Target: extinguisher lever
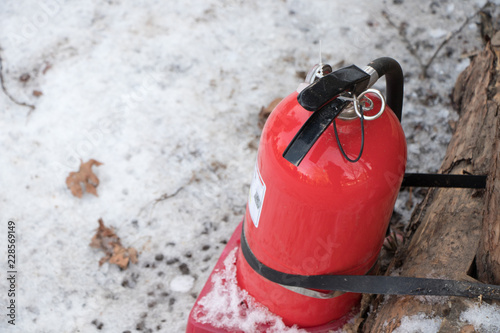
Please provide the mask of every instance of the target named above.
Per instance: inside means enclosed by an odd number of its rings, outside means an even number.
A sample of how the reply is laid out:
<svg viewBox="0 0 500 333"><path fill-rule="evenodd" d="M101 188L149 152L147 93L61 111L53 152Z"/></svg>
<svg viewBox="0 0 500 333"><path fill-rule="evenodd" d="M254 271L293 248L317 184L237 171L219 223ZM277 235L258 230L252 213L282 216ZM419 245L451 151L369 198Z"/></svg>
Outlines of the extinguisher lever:
<svg viewBox="0 0 500 333"><path fill-rule="evenodd" d="M317 111L343 93L351 92L357 95L364 91L367 88L370 81L370 75L361 69L354 65L345 67L326 75L310 85L299 93L297 99L300 105L305 109L309 111Z"/></svg>
<svg viewBox="0 0 500 333"><path fill-rule="evenodd" d="M388 57L383 57L374 60L363 70L354 65L342 68L326 75L317 80L301 91L297 97L298 102L304 109L314 112L303 125L284 151L282 156L297 167L320 136L348 104L346 101L338 98L341 94L350 93L357 96L370 87L382 76L386 77L387 103L401 122L402 107L404 92L404 79L401 67L397 61Z"/></svg>
<svg viewBox="0 0 500 333"><path fill-rule="evenodd" d="M348 104L348 101L336 98L341 94L346 93L352 93L357 95L364 91L369 85L371 76L366 72L354 65L351 65L326 75L300 92L297 98L299 104L307 110L314 111L295 136L283 153L283 157L296 166L298 166L317 140L326 129Z"/></svg>
<svg viewBox="0 0 500 333"><path fill-rule="evenodd" d="M346 100L336 99L329 104L312 114L292 140L283 153L283 157L291 163L298 166L307 153L312 147L317 140L332 122L343 110L350 102Z"/></svg>

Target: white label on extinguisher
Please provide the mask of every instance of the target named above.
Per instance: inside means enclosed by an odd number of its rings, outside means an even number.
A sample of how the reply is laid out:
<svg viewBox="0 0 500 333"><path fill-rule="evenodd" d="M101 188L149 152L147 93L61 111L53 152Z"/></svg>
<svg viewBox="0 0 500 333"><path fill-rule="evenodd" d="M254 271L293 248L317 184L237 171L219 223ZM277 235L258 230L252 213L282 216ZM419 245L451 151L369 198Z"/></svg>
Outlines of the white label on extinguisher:
<svg viewBox="0 0 500 333"><path fill-rule="evenodd" d="M250 188L248 203L249 211L252 220L256 228L258 227L263 204L266 190L266 186L260 174L258 167L256 165L254 174Z"/></svg>

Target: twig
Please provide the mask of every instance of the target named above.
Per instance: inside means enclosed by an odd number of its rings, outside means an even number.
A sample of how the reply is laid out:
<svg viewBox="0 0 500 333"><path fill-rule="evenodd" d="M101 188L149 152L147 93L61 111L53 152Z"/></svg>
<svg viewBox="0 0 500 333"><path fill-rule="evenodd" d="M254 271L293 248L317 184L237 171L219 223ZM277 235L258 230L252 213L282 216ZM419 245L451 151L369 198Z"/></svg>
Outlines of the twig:
<svg viewBox="0 0 500 333"><path fill-rule="evenodd" d="M159 197L153 200L153 201L141 208L138 214L140 216L142 213L146 208L148 206L152 204L151 209L150 207L150 212L149 216L151 216L153 210L157 203L166 200L175 196L182 190L184 189L184 186L179 187L174 193L170 194L165 193L163 194Z"/></svg>
<svg viewBox="0 0 500 333"><path fill-rule="evenodd" d="M400 26L398 27L394 21L392 21L389 15L386 11L382 11L382 15L392 27L396 29L403 40L407 46L408 49L410 53L417 61L422 68L423 68L424 65L421 58L417 52L415 48L411 42L408 38L406 34L406 30L404 27Z"/></svg>
<svg viewBox="0 0 500 333"><path fill-rule="evenodd" d="M0 81L2 89L5 94L10 100L16 104L30 108L30 112L29 110L27 117L28 116L35 110L35 106L34 105L19 101L10 94L6 88L5 84L5 80L3 74L3 66L2 62L3 60L1 56L0 57Z"/></svg>
<svg viewBox="0 0 500 333"><path fill-rule="evenodd" d="M462 31L465 26L469 24L470 20L471 20L481 12L488 6L491 4L488 0L483 7L482 7L472 15L466 18L466 19L460 27L452 33L447 36L438 47L434 53L429 60L422 69L424 76L427 77L427 70L436 57L437 55L440 51L448 42Z"/></svg>
<svg viewBox="0 0 500 333"><path fill-rule="evenodd" d="M468 17L466 19L459 28L451 33L442 41L428 61L424 64L422 59L414 46L408 38L406 34L406 30L398 26L392 21L390 17L386 11L382 11L382 14L389 24L393 27L398 30L400 36L403 40L407 46L409 51L415 58L418 62L421 68L422 74L421 74L424 78L428 77L428 69L444 46L453 38L457 35L462 31L464 27L468 25L470 21L492 3L488 0L480 9Z"/></svg>
<svg viewBox="0 0 500 333"><path fill-rule="evenodd" d="M153 207L159 202L166 200L177 195L180 191L184 189L184 188L182 185L181 187L177 189L174 193L170 194L165 193L158 198L154 200Z"/></svg>

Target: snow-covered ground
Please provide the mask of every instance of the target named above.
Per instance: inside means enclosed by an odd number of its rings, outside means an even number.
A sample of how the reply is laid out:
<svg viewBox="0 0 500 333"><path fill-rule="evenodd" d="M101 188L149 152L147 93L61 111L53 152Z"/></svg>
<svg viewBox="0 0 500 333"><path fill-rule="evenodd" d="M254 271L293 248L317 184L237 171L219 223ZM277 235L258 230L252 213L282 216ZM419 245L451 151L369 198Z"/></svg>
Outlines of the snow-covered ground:
<svg viewBox="0 0 500 333"><path fill-rule="evenodd" d="M0 4L0 52L4 88L0 92L0 207L2 263L0 277L1 331L36 332L183 332L190 309L231 233L242 218L257 151L259 137L258 116L261 107L295 90L307 70L318 61L319 39L322 43L323 60L333 65L354 63L361 67L379 56L391 56L400 61L407 77L403 123L408 141L408 171L437 171L452 133L448 121L456 118L448 98L458 74L469 64L468 55L482 49L476 12L485 4L485 0L457 1L313 1L299 0L265 1L65 0L3 0ZM88 246L101 217L107 226L113 226L123 245L137 248L140 262L123 271L113 264L97 265L103 253ZM7 323L7 232L8 220L16 222L17 315L15 327ZM72 196L65 184L66 176L92 157L104 164L93 169L100 180L97 197L85 193L81 199ZM478 316L483 314L500 320L500 309L492 306L468 311L462 318L479 328ZM420 62L425 65L445 38L461 27L468 17L472 17L455 36L442 48L428 68L428 77L423 79ZM396 209L407 221L410 212L405 207L407 193L401 193ZM409 328L427 323L436 326L433 318L408 318Z"/></svg>

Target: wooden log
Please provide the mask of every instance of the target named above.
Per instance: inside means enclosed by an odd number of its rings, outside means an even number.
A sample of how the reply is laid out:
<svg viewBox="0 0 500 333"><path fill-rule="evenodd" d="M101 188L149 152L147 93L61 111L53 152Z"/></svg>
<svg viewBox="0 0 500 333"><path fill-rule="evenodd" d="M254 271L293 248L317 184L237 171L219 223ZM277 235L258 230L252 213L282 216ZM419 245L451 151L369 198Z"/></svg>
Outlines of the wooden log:
<svg viewBox="0 0 500 333"><path fill-rule="evenodd" d="M498 116L500 103L500 79L498 78L490 83L489 90L492 95L491 99L487 101L488 112L489 118L485 120L491 122L487 125L491 127L493 143L489 168L490 172L487 186L486 197L483 214L483 219L482 232L477 257L477 271L479 279L484 282L494 284L500 284L500 117ZM494 35L491 41L492 50L495 54L496 59L495 64L496 66L494 72L500 76L500 31ZM496 113L496 117L491 116Z"/></svg>
<svg viewBox="0 0 500 333"><path fill-rule="evenodd" d="M500 122L500 72L499 67L500 33L497 33L485 50L475 57L468 68L459 76L453 94L453 100L461 115L440 170L441 173L458 174L467 173L488 175L487 190L434 188L429 190L425 198L413 213L406 236L408 240L405 246L399 249L389 267L387 274L405 276L453 279L474 281L477 277L485 282L500 282L500 178L499 174ZM402 317L423 316L441 319L440 332L460 332L470 331L470 327L459 320L461 312L481 301L456 297L402 296L377 296L372 303L372 310L358 329L364 332L391 332L401 325ZM475 259L477 251L477 270Z"/></svg>

